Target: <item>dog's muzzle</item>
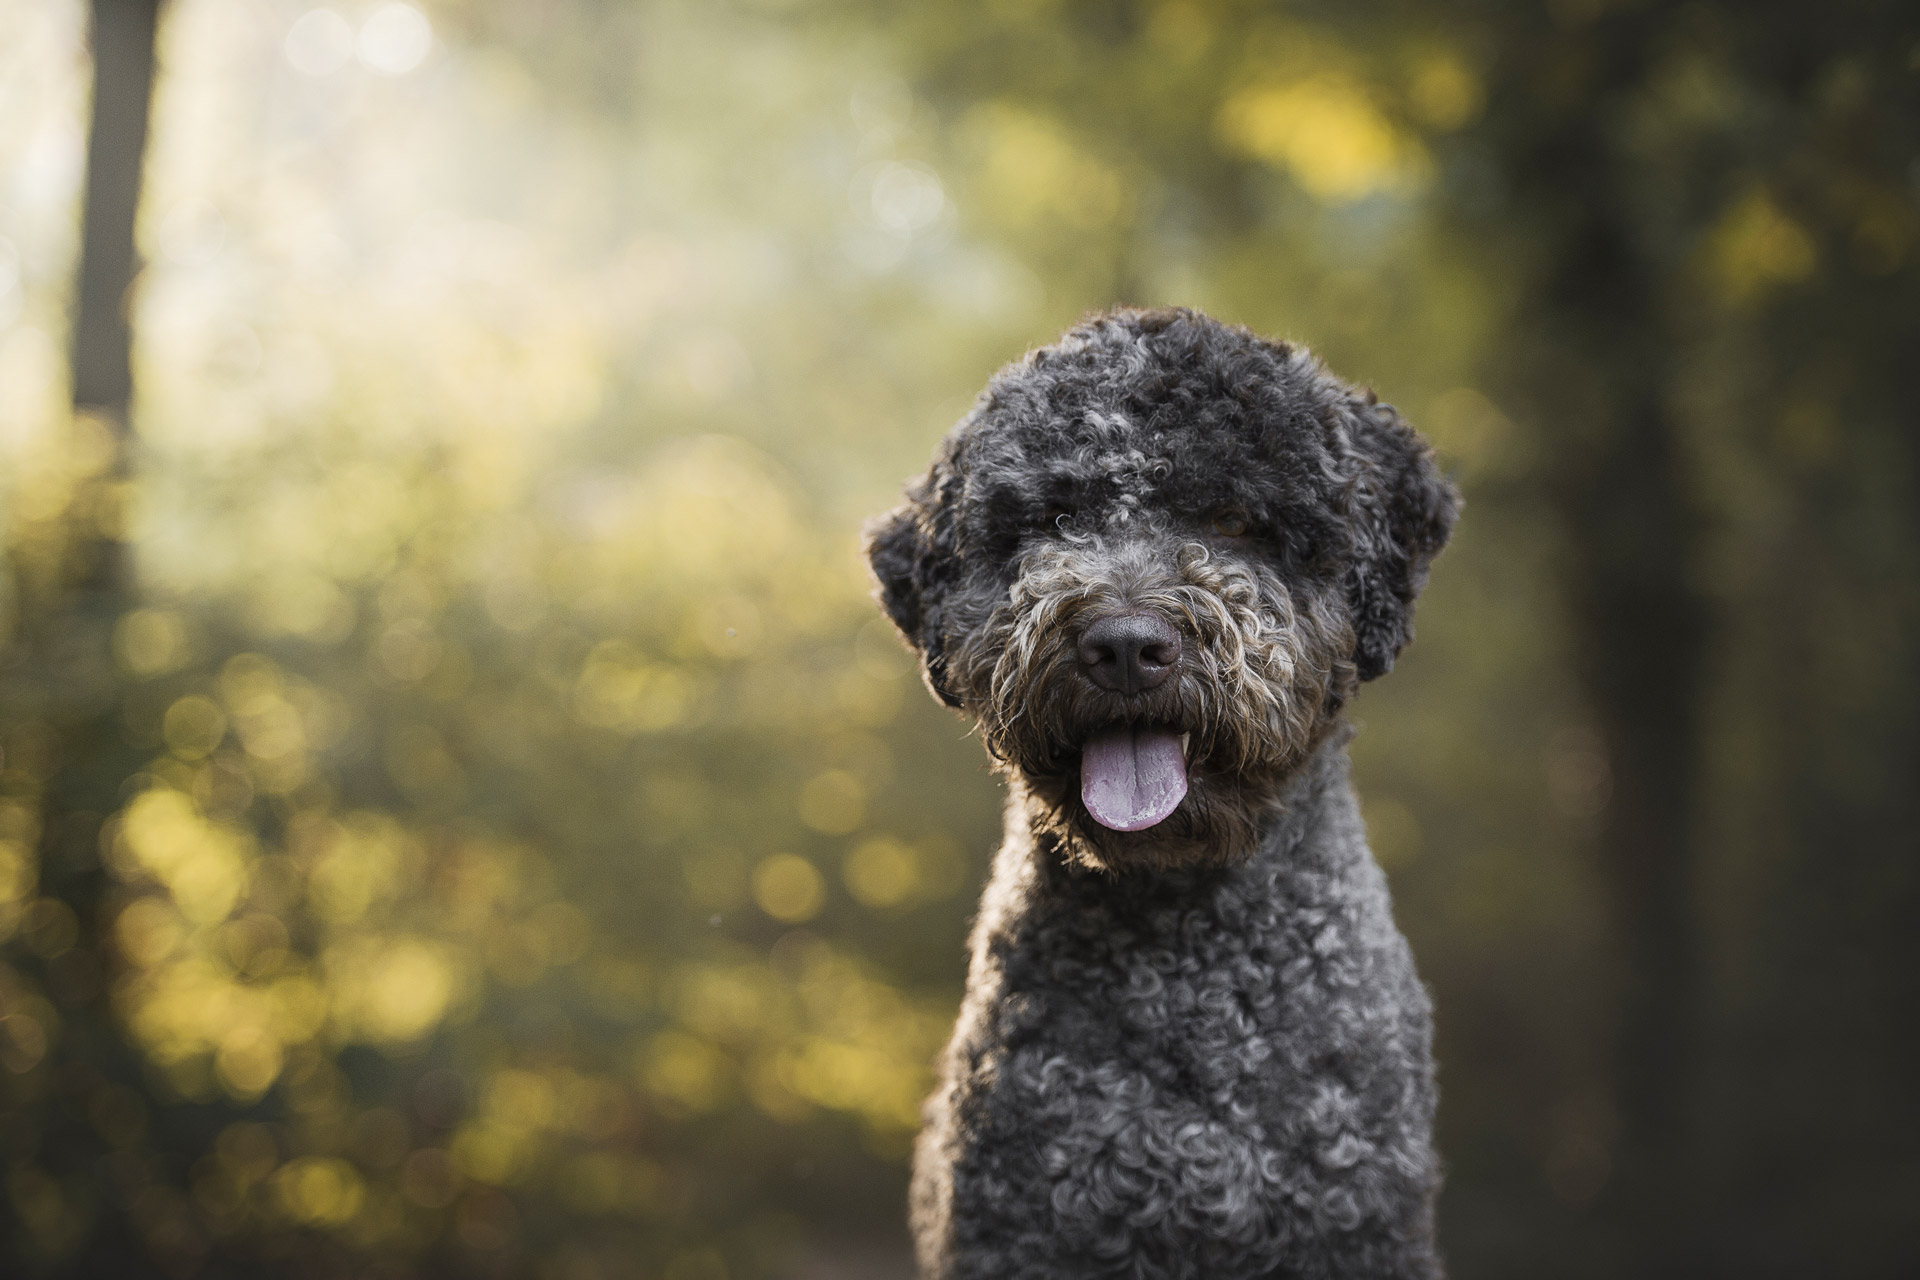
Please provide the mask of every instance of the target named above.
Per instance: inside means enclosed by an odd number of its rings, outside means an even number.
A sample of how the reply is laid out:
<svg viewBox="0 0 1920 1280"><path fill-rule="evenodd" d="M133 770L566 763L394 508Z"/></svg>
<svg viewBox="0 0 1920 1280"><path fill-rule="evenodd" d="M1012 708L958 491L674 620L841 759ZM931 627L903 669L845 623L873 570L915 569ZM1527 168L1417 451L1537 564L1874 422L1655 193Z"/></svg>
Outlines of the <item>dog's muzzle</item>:
<svg viewBox="0 0 1920 1280"><path fill-rule="evenodd" d="M1188 793L1186 735L1168 726L1121 723L1093 734L1083 745L1081 762L1082 800L1090 816L1109 829L1130 833L1152 827L1171 815ZM1165 683L1175 672L1183 649L1179 628L1158 613L1139 609L1101 613L1087 622L1076 648L1086 678L1099 688L1131 700Z"/></svg>

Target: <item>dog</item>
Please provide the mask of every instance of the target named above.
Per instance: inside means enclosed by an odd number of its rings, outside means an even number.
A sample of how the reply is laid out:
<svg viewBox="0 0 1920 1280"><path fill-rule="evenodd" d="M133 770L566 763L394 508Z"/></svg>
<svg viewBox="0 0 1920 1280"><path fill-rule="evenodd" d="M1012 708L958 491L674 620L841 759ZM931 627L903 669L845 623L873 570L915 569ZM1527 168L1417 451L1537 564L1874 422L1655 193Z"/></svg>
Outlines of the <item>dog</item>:
<svg viewBox="0 0 1920 1280"><path fill-rule="evenodd" d="M1460 500L1428 448L1389 405L1336 379L1309 352L1181 308L1102 313L997 373L898 508L869 525L866 547L883 609L915 651L931 694L970 716L1009 790L1004 834L972 933L967 992L915 1152L910 1209L920 1266L928 1280L1438 1277L1431 1011L1368 844L1348 774L1344 710L1361 683L1384 674L1411 638L1413 603L1453 526Z"/></svg>

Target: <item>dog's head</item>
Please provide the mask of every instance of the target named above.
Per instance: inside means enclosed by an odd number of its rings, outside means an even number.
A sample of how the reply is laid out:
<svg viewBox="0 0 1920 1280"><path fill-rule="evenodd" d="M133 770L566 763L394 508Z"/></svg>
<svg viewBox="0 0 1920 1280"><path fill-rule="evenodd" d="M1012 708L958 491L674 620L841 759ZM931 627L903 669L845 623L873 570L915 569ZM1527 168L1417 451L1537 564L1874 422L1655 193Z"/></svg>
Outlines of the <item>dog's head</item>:
<svg viewBox="0 0 1920 1280"><path fill-rule="evenodd" d="M1247 854L1287 778L1329 733L1358 683L1385 673L1411 636L1413 602L1456 517L1458 498L1424 444L1391 408L1333 378L1311 355L1182 309L1101 315L997 374L899 507L870 526L868 549L886 612L919 654L932 693L975 717L994 760L1029 793L1071 857L1103 867L1214 863Z"/></svg>

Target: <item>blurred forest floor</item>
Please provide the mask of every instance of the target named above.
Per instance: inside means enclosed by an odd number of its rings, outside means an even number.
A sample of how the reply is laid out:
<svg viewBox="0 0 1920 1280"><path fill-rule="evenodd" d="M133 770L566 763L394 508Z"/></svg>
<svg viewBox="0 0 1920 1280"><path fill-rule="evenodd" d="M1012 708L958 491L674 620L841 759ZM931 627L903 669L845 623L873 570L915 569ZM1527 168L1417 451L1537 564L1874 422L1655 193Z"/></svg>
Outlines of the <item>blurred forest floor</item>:
<svg viewBox="0 0 1920 1280"><path fill-rule="evenodd" d="M1098 306L1178 302L1307 345L1402 408L1438 445L1469 499L1404 662L1358 702L1355 757L1371 835L1439 1010L1445 1245L1460 1277L1890 1276L1920 1269L1920 786L1920 11L1889 3L1269 4L1222 0L954 4L817 0L339 3L251 0L0 0L0 1254L10 1275L728 1277L903 1276L905 1152L958 996L966 920L997 827L998 793L963 725L929 701L871 602L856 540L994 368ZM144 33L158 15L150 132L142 152Z"/></svg>

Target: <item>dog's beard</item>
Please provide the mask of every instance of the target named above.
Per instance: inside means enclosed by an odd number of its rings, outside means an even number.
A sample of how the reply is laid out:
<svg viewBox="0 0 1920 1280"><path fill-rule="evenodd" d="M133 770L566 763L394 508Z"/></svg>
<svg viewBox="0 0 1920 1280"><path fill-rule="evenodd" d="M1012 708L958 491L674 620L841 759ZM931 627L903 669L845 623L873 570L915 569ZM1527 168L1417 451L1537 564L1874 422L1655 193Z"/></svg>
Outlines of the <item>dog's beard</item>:
<svg viewBox="0 0 1920 1280"><path fill-rule="evenodd" d="M1254 850L1290 775L1327 736L1356 684L1350 623L1335 591L1293 591L1266 565L1225 556L1198 542L1114 544L1090 537L1048 543L1027 553L1006 600L958 647L950 670L993 758L1027 796L1039 831L1051 834L1078 863L1106 868L1224 864ZM1093 820L1081 798L1081 752L1089 737L1122 724L1184 733L1188 792L1168 817L1140 831L1117 831ZM1119 609L1155 612L1181 629L1183 650L1173 678L1139 695L1124 698L1089 681L1077 650L1077 639L1092 617Z"/></svg>

